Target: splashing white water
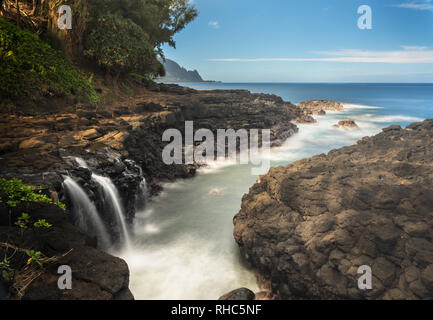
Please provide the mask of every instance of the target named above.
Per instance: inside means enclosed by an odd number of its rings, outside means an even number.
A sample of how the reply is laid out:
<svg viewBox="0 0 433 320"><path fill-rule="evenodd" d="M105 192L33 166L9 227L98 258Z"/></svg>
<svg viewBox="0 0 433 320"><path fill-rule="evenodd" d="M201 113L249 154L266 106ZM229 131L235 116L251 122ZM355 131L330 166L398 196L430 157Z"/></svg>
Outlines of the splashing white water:
<svg viewBox="0 0 433 320"><path fill-rule="evenodd" d="M125 245L128 249L130 246L130 238L126 223L122 205L120 197L116 187L113 183L110 178L101 176L96 174L92 172L92 178L96 183L100 185L103 191L105 196L110 202L111 207L113 208L114 214L119 226L120 226L121 232L125 242ZM90 169L86 161L79 157L73 157L78 166L83 168ZM140 186L142 189L146 187L146 183L144 178ZM140 172L141 174L141 167Z"/></svg>
<svg viewBox="0 0 433 320"><path fill-rule="evenodd" d="M251 175L251 166L236 164L229 160L212 164L193 179L183 180L172 184L164 185L164 192L142 211L136 214L135 225L135 246L118 254L127 261L131 272L131 290L137 299L216 299L228 291L241 287L247 287L254 291L259 291L254 273L245 266L238 253L239 249L233 238L233 230L232 217L239 211L241 198L255 182L257 177ZM302 124L298 133L291 137L280 147L271 150L270 158L272 166L285 165L296 160L322 153L341 146L352 144L364 136L380 132L381 126L371 121L362 121L349 111L329 113L325 116L317 116L318 123L313 125ZM347 117L352 118L359 124L360 129L352 131L337 130L332 126Z"/></svg>
<svg viewBox="0 0 433 320"><path fill-rule="evenodd" d="M86 162L86 161L81 158L77 157L75 157L74 160L76 161L79 166L80 167L88 169L89 168Z"/></svg>
<svg viewBox="0 0 433 320"><path fill-rule="evenodd" d="M227 252L221 252L221 257L215 254L220 251L217 243L201 242L192 235L184 235L171 245L152 245L144 246L128 252L123 252L122 256L128 263L131 269L131 277L130 288L137 299L154 300L172 300L217 299L223 294L238 287L247 286L252 290L258 291L254 274L244 268L239 268L239 263L234 259L226 259ZM224 249L235 251L236 247Z"/></svg>
<svg viewBox="0 0 433 320"><path fill-rule="evenodd" d="M96 209L92 201L88 197L81 187L70 177L65 176L63 184L67 194L70 198L74 208L74 214L78 227L85 232L91 233L95 232L101 244L101 246L106 248L110 246L110 238L106 230L105 226Z"/></svg>
<svg viewBox="0 0 433 320"><path fill-rule="evenodd" d="M225 193L223 188L213 187L215 188L211 188L208 193L211 196L216 196L221 197L219 196L224 196Z"/></svg>
<svg viewBox="0 0 433 320"><path fill-rule="evenodd" d="M358 116L361 120L366 121L377 123L385 123L406 122L415 122L422 121L425 119L418 117L399 115L388 115L380 116L372 114L363 114L365 115L360 115Z"/></svg>
<svg viewBox="0 0 433 320"><path fill-rule="evenodd" d="M379 106L364 105L352 104L344 104L344 109L383 109L383 107Z"/></svg>

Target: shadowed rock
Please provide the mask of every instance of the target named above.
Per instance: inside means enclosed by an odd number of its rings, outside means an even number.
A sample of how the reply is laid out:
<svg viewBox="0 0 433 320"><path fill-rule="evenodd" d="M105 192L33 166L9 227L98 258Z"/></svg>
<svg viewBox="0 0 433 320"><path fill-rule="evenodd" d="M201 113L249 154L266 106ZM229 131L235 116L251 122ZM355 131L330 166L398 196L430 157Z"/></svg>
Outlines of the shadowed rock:
<svg viewBox="0 0 433 320"><path fill-rule="evenodd" d="M226 294L220 297L219 300L254 300L255 296L254 292L246 288L241 288L229 292Z"/></svg>
<svg viewBox="0 0 433 320"><path fill-rule="evenodd" d="M36 203L23 203L12 209L11 216L12 221L0 220L0 242L11 244L22 249L40 251L45 257L59 257L61 258L44 266L42 274L31 282L29 286L24 290L22 299L27 300L133 300L134 298L128 287L129 283L129 270L125 261L96 249L96 239L85 235L67 221L66 214L55 205ZM43 218L53 226L48 229L27 229L23 232L13 224L24 209L30 216L32 222ZM72 290L60 290L57 283L61 275L57 273L58 267L62 265L69 265L72 270ZM14 269L19 270L26 265L28 256L18 251L10 260ZM0 217L8 217L9 213L6 207L0 207ZM0 254L3 258L5 247L0 245ZM12 254L9 249L8 255ZM10 298L15 299L13 294ZM70 252L62 257L66 252Z"/></svg>

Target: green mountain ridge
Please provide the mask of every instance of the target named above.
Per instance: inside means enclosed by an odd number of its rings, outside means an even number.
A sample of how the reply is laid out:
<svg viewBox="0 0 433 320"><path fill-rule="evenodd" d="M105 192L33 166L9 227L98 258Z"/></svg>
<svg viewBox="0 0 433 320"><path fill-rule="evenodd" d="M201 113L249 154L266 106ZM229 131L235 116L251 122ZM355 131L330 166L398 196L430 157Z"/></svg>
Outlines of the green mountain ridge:
<svg viewBox="0 0 433 320"><path fill-rule="evenodd" d="M159 82L167 83L180 82L214 82L212 81L207 81L203 79L197 70L188 70L183 67L181 67L178 63L174 61L166 58L164 62L161 58L160 62L163 64L166 72L166 76L155 79Z"/></svg>

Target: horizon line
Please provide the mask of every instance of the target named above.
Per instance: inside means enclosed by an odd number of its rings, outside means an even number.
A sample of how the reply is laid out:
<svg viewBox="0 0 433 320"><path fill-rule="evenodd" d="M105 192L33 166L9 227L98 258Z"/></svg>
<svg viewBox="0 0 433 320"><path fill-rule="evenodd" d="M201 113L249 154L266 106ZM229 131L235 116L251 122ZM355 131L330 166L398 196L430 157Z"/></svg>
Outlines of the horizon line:
<svg viewBox="0 0 433 320"><path fill-rule="evenodd" d="M177 83L183 83L206 84L244 84L242 83L249 84L268 84L266 83L285 84L290 83L297 84L331 84L329 83L336 84L432 84L433 86L433 82L368 82L346 81L227 81L209 82L203 81L205 82L199 82L184 81L180 82L174 82Z"/></svg>

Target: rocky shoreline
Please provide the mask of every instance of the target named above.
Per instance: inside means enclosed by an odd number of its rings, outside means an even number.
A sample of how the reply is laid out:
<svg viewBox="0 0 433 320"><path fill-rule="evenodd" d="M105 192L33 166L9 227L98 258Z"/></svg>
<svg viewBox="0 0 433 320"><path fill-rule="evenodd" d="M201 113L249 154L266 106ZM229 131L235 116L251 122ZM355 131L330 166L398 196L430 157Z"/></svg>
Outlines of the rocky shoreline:
<svg viewBox="0 0 433 320"><path fill-rule="evenodd" d="M433 234L432 230L433 172L431 164L433 160L433 120L426 120L421 123L414 123L403 129L399 126L386 127L379 135L364 138L355 145L346 147L281 167L271 168L268 174L262 176L243 198L241 210L234 218L234 236L244 256L269 283L273 294L283 299L431 299L433 295ZM359 266L370 266L372 274L372 290L361 290L358 286Z"/></svg>
<svg viewBox="0 0 433 320"><path fill-rule="evenodd" d="M344 109L344 103L340 102L337 102L329 100L308 100L310 101L305 101L298 104L298 106L302 108L303 109L305 114L309 115L313 114L314 115L325 115L327 110L328 111L343 111Z"/></svg>
<svg viewBox="0 0 433 320"><path fill-rule="evenodd" d="M137 196L145 180L149 194L157 194L161 189L162 182L194 176L198 165L165 165L160 157L165 143L160 140L165 129L173 128L184 132L184 121L193 120L195 129L206 128L214 132L218 129L271 129L271 142L273 146L279 145L298 130L294 122L314 122L313 118L305 114L302 109L274 95L254 94L244 90L229 90L199 91L174 85L153 84L145 94L125 103L110 107L99 108L92 106L82 106L76 110L61 114L33 113L9 115L2 115L0 122L0 177L22 179L24 183L43 188L52 198L66 203L69 209L67 216L71 222L73 206L65 191L63 181L65 176L72 177L101 212L104 204L100 188L92 178L92 173L108 177L119 191L127 222L132 222L137 204ZM69 247L89 258L89 263L97 263L97 253L93 257L85 253L92 250L83 245L82 237L88 237L71 230L72 226L62 231L68 239L76 238L80 245L71 240ZM119 241L113 218L104 214L102 218L108 229L114 243ZM94 295L101 299L118 298L120 293L111 288L108 292ZM37 293L28 293L28 298L43 299L43 291L35 289ZM107 277L115 276L117 283L126 283L124 276L107 275ZM46 298L61 298L48 289ZM69 261L73 265L81 265L78 256L68 255L78 260ZM112 257L111 263L118 264L120 259ZM86 162L86 166L80 165L78 158ZM42 211L28 212L38 216ZM81 298L78 293L71 298ZM120 297L131 297L125 293ZM93 246L97 245L93 237ZM90 296L83 295L84 300Z"/></svg>
<svg viewBox="0 0 433 320"><path fill-rule="evenodd" d="M242 208L234 218L234 235L243 255L255 268L265 291L255 294L244 288L227 293L220 299L425 299L433 296L433 257L431 213L433 194L431 165L432 155L433 120L413 124L404 129L392 125L377 136L364 138L355 145L296 162L285 167L272 168L268 174L261 176L242 200ZM23 238L18 228L10 226L10 221L0 221L0 241L40 251L48 257L58 257L26 290L21 299L134 299L128 288L129 270L124 261L103 252L95 236L83 233L71 224L74 207L65 191L63 181L66 176L71 177L84 191L100 212L104 212L104 197L92 174L108 177L119 192L127 222L132 223L138 202L143 206L148 199L138 197L145 182L149 196L160 193L162 183L195 176L198 165L165 165L161 158L163 146L162 133L169 128L184 132L184 121L193 120L195 129L206 128L214 132L218 129L271 129L271 146L278 146L298 130L296 123L312 123L316 121L311 115L326 114L325 110L343 111L343 104L327 100L315 100L294 105L274 95L254 94L244 90L199 91L174 85L154 84L141 96L115 106L100 108L85 106L67 113L5 115L0 121L0 177L21 179L27 184L43 187L46 194L67 204L69 209L66 215L55 206L46 204L24 204L32 219L45 219L53 224L53 228L44 232L32 232ZM57 267L63 264L69 265L79 272L74 275L74 290L61 292L57 287ZM373 290L362 291L357 288L357 268L361 265L371 266L373 274ZM105 213L102 217L114 244L119 242L119 234L112 216ZM356 129L356 124L350 119L337 124L343 128ZM6 208L0 204L0 216L6 216ZM16 220L21 210L20 206L13 215Z"/></svg>

